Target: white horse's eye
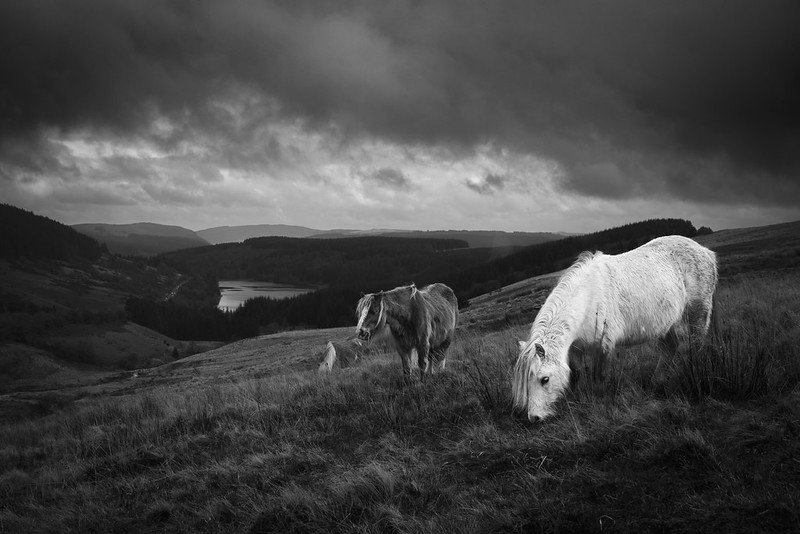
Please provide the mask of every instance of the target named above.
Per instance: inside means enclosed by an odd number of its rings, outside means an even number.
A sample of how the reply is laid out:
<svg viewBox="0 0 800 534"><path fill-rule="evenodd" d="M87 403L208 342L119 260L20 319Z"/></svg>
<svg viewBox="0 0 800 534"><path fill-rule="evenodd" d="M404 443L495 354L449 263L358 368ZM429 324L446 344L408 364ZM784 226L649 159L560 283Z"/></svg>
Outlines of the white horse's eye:
<svg viewBox="0 0 800 534"><path fill-rule="evenodd" d="M549 382L549 377L542 377L540 381L541 385L544 386Z"/></svg>

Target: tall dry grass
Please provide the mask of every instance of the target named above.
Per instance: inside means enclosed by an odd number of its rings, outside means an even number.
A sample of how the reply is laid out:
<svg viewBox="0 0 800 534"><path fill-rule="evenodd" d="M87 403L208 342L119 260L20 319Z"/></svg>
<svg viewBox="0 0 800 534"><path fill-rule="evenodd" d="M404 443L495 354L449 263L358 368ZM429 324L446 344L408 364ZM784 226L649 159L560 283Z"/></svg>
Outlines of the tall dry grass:
<svg viewBox="0 0 800 534"><path fill-rule="evenodd" d="M464 334L452 347L446 372L423 382L404 383L395 354L381 354L361 365L321 377L312 372L291 373L236 383L192 383L133 392L128 396L87 398L51 416L2 426L0 434L0 531L74 530L328 532L460 532L566 530L781 530L798 524L800 465L800 401L797 353L800 300L796 274L762 279L737 279L720 287L718 329L699 347L686 346L671 360L654 344L623 351L609 362L603 380L581 379L560 402L556 417L536 427L510 414L510 374L525 327L487 334Z"/></svg>

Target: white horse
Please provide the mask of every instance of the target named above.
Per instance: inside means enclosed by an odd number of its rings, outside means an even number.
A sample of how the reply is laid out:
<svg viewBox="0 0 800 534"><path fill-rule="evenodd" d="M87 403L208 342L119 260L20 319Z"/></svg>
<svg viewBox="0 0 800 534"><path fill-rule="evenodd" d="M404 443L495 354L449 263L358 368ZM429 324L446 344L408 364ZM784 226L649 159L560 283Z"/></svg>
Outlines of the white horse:
<svg viewBox="0 0 800 534"><path fill-rule="evenodd" d="M688 333L692 341L705 335L709 327L718 273L715 253L692 240L681 236L667 236L655 239L631 251L616 255L584 252L564 274L546 300L533 323L528 341L520 341L520 354L515 365L512 391L514 407L526 411L530 421L535 422L552 414L552 405L570 383L569 350L573 344L599 348L597 365L601 370L604 359L619 345L633 345L660 338L674 354L679 336Z"/></svg>
<svg viewBox="0 0 800 534"><path fill-rule="evenodd" d="M364 295L357 304L356 315L358 319L356 331L360 339L369 340L376 332L380 332L387 326L393 337L397 351L401 358L404 376L411 375L411 353L416 349L421 379L434 371L428 356L433 358L435 364L440 370L444 369L446 361L446 352L452 341L458 318L458 304L454 292L447 285L435 283L418 290L414 284L398 287L392 290Z"/></svg>

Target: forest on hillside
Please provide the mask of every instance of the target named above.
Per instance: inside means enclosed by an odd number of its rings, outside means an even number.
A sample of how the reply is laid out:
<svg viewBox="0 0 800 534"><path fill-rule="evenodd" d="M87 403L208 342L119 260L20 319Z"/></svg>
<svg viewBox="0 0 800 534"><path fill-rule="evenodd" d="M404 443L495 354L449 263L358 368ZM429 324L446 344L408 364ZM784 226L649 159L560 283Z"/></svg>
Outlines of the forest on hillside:
<svg viewBox="0 0 800 534"><path fill-rule="evenodd" d="M314 292L282 300L253 298L233 312L223 312L213 307L201 309L172 302L154 302L143 299L130 299L127 308L132 320L180 339L235 339L292 328L345 326L354 324L355 304L362 294L413 282L419 286L438 281L446 283L455 290L461 307L467 306L470 298L520 280L567 267L583 250L601 250L608 253L617 253L632 249L657 236L675 234L693 237L698 232L689 221L677 219L654 219L522 248L501 257L492 259L492 249L471 249L458 247L461 243L449 241L406 240L401 238L373 237L332 240L269 238L249 240L241 245L228 244L170 253L159 257L172 267L199 276L246 277L288 283L328 283L327 287Z"/></svg>
<svg viewBox="0 0 800 534"><path fill-rule="evenodd" d="M280 283L322 286L317 291L297 297L281 300L261 298L253 299L234 312L224 312L213 306L198 307L195 302L157 301L147 298L131 297L125 306L131 320L177 339L226 340L253 336L261 332L272 332L288 328L338 326L351 324L352 308L363 292L371 292L415 281L419 283L438 280L466 265L475 265L486 262L506 249L470 249L465 241L450 239L415 239L378 236L332 239L269 237L248 239L242 243L231 243L171 252L152 259L153 263L162 263L190 275L194 279L257 279Z"/></svg>
<svg viewBox="0 0 800 534"><path fill-rule="evenodd" d="M462 299L468 299L504 286L530 277L557 271L568 267L582 251L600 251L610 254L616 254L633 249L657 237L667 235L681 235L687 237L694 237L699 233L690 221L679 219L651 219L593 233L569 237L524 248L504 257L492 260L484 264L466 268L448 277L448 282Z"/></svg>
<svg viewBox="0 0 800 534"><path fill-rule="evenodd" d="M364 289L380 288L387 280L410 280L409 276L440 276L464 264L473 265L489 261L492 251L480 249L469 249L466 241L450 239L406 239L378 236L327 239L272 237L253 238L240 243L230 243L177 251L160 255L157 260L194 276L212 275L218 279L251 279L287 284L334 287L359 286Z"/></svg>
<svg viewBox="0 0 800 534"><path fill-rule="evenodd" d="M7 204L0 204L0 259L15 260L22 258L63 260L77 258L95 260L107 249L95 240L59 222Z"/></svg>

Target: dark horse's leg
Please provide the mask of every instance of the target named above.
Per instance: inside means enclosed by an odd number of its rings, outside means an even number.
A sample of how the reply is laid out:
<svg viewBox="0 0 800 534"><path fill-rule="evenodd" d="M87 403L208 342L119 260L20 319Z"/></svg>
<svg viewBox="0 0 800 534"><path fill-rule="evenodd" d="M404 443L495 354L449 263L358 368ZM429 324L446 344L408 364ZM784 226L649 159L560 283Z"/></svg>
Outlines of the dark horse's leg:
<svg viewBox="0 0 800 534"><path fill-rule="evenodd" d="M408 381L411 371L411 353L413 348L408 346L404 343L402 343L399 339L395 338L395 347L397 352L400 357L404 378Z"/></svg>
<svg viewBox="0 0 800 534"><path fill-rule="evenodd" d="M446 359L446 352L449 347L451 343L451 339L447 338L442 343L432 350L432 366L435 364L439 371L443 371L445 369Z"/></svg>
<svg viewBox="0 0 800 534"><path fill-rule="evenodd" d="M418 363L420 374L420 378L424 380L426 374L429 374L430 370L429 354L430 350L430 346L428 340L421 342L417 345L417 349Z"/></svg>
<svg viewBox="0 0 800 534"><path fill-rule="evenodd" d="M403 373L405 376L409 376L411 371L411 349L407 350L403 350L400 354Z"/></svg>

